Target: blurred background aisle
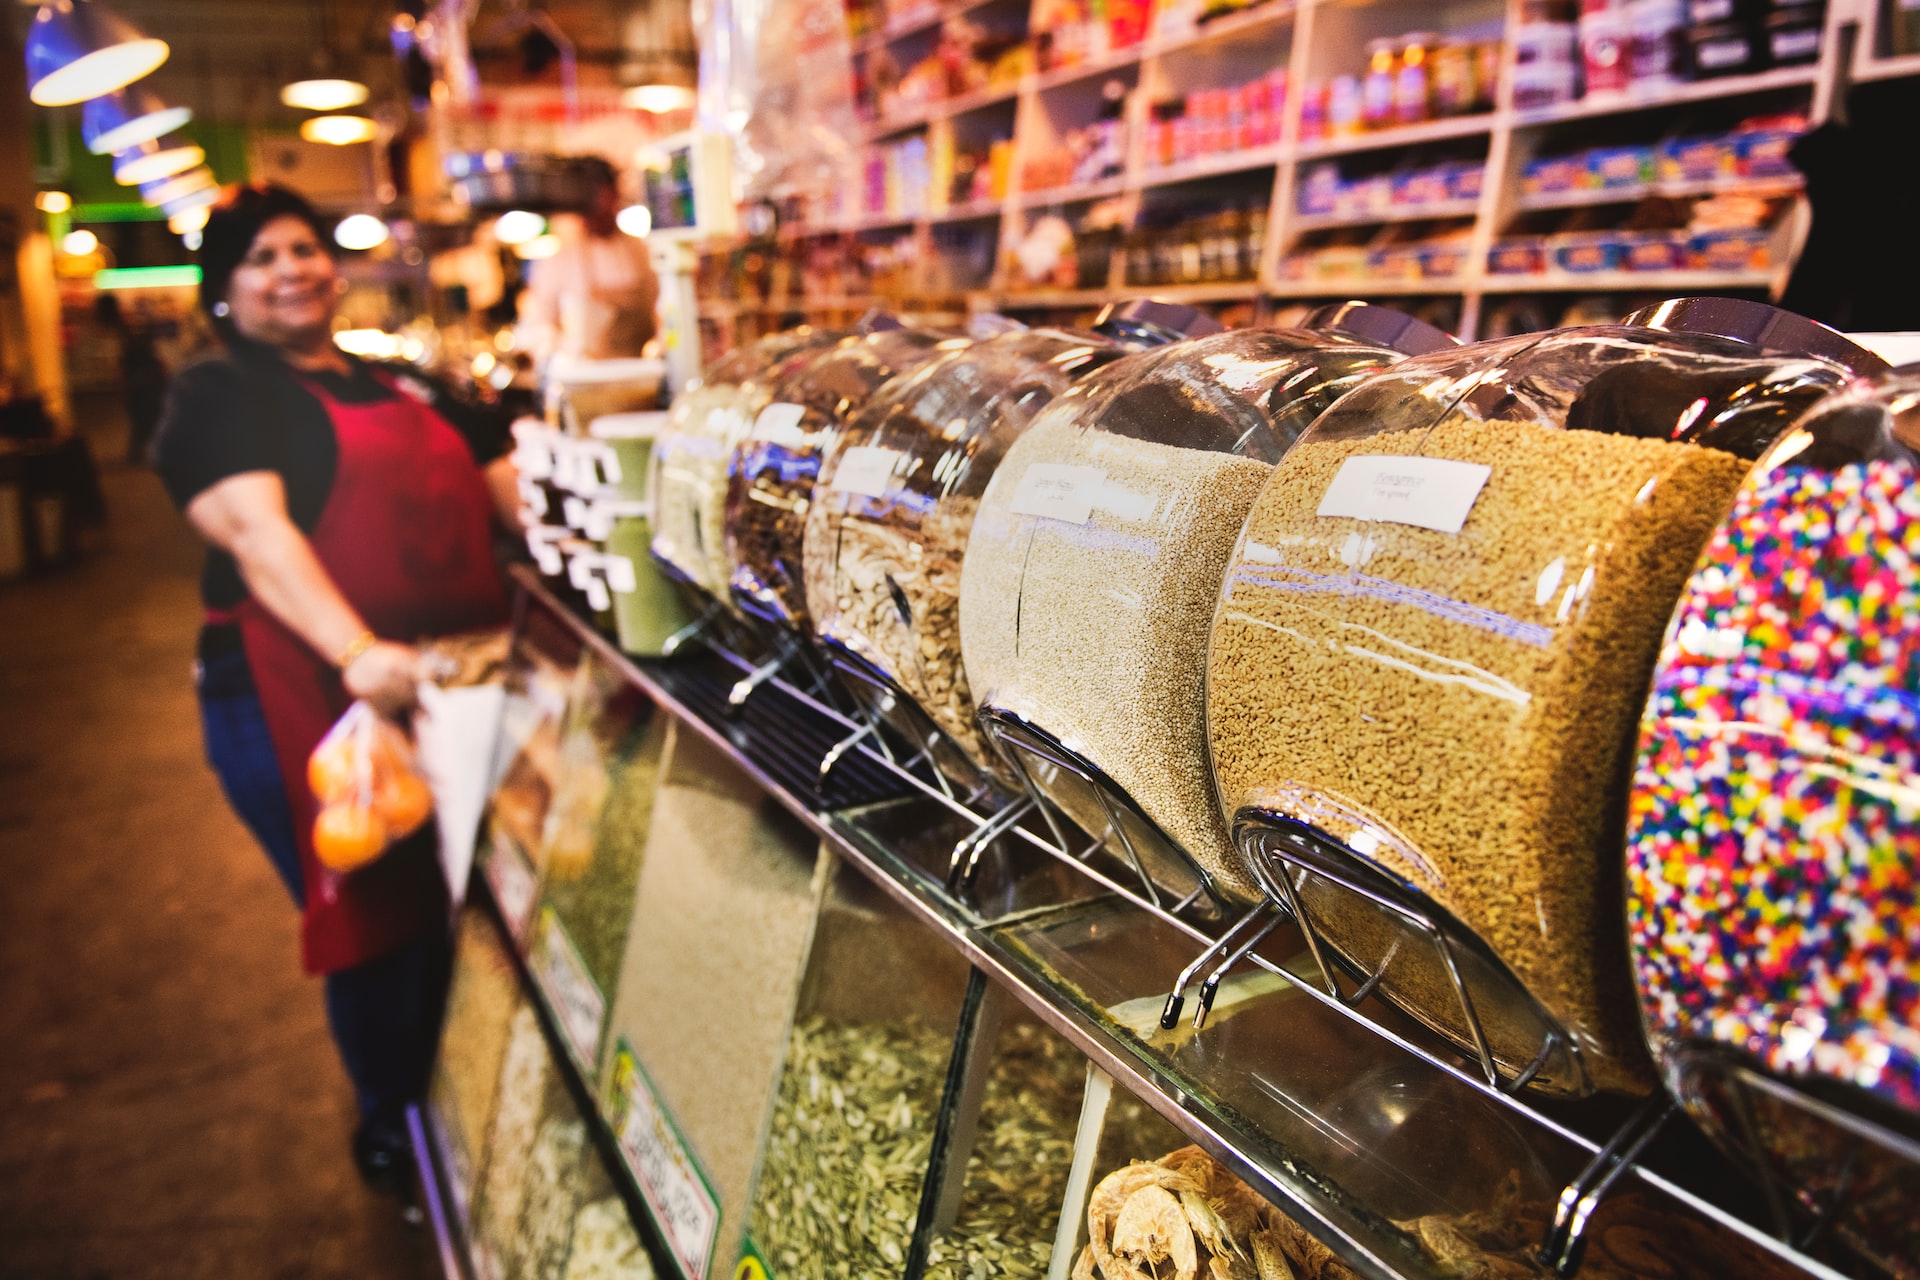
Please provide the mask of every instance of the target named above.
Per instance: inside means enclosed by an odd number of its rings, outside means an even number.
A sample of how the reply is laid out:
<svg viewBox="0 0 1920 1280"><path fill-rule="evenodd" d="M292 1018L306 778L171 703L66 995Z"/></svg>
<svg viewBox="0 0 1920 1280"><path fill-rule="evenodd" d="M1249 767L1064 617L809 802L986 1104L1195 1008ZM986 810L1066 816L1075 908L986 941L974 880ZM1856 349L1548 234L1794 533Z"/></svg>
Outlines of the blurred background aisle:
<svg viewBox="0 0 1920 1280"><path fill-rule="evenodd" d="M328 1039L317 982L300 976L295 914L284 890L225 804L202 758L190 673L197 620L198 550L150 472L104 464L110 519L104 540L74 570L0 586L0 974L6 975L0 1025L0 1279L119 1280L257 1277L275 1280L399 1280L433 1274L429 1242L402 1221L397 1205L362 1188L348 1153L354 1103ZM124 419L115 396L75 405L97 459L124 457Z"/></svg>

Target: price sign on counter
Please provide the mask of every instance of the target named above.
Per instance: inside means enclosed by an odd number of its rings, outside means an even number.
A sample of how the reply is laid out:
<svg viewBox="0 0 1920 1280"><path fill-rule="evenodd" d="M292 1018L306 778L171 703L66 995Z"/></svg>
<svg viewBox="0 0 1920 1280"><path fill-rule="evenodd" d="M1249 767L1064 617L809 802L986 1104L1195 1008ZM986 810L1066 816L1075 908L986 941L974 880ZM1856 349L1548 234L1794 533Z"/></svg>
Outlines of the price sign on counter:
<svg viewBox="0 0 1920 1280"><path fill-rule="evenodd" d="M491 832L490 854L485 863L484 872L490 890L510 933L517 942L524 942L526 932L538 895L538 882L534 872L515 842L495 825Z"/></svg>
<svg viewBox="0 0 1920 1280"><path fill-rule="evenodd" d="M1105 472L1098 468L1037 462L1027 467L1016 488L1011 505L1016 514L1057 519L1071 524L1085 524L1090 519L1097 494L1105 481Z"/></svg>
<svg viewBox="0 0 1920 1280"><path fill-rule="evenodd" d="M537 933L529 955L529 966L587 1077L596 1074L600 1036L605 1014L605 998L587 970L585 963L552 907L540 909Z"/></svg>
<svg viewBox="0 0 1920 1280"><path fill-rule="evenodd" d="M1324 494L1316 514L1323 517L1344 517L1406 524L1457 535L1490 475L1489 466L1429 457L1364 455L1347 458Z"/></svg>
<svg viewBox="0 0 1920 1280"><path fill-rule="evenodd" d="M894 468L901 455L898 450L869 446L851 446L844 451L836 468L831 487L833 491L850 493L871 498L884 498L888 492Z"/></svg>
<svg viewBox="0 0 1920 1280"><path fill-rule="evenodd" d="M721 1218L719 1201L674 1121L660 1102L656 1092L631 1047L623 1038L616 1048L608 1097L609 1119L623 1153L655 1221L665 1236L687 1280L705 1280L713 1257Z"/></svg>

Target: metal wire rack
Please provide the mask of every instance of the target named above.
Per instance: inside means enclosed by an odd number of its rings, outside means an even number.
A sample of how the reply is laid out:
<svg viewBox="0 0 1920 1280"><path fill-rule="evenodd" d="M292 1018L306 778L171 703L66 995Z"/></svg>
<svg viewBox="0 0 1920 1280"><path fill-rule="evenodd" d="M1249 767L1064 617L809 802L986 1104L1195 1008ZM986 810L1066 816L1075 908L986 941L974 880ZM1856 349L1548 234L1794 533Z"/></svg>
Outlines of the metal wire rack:
<svg viewBox="0 0 1920 1280"><path fill-rule="evenodd" d="M1329 867L1300 859L1279 896L1234 916L1201 876L1179 893L1160 877L1127 823L1149 821L1093 769L1082 774L1104 806L1106 828L1091 836L1036 787L1024 761L1016 758L1017 792L985 780L961 786L934 764L942 746L939 729L883 678L863 664L807 645L758 663L727 647L726 624L708 616L688 631L675 660L646 663L648 674L709 723L724 723L776 781L856 825L863 814L901 804L929 804L962 832L937 867L908 867L932 889L984 924L994 923L971 894L985 867L995 860L1046 857L1194 939L1203 949L1177 978L1163 1016L1173 1023L1197 979L1195 1021L1201 1024L1225 976L1238 965L1254 964L1453 1078L1499 1101L1531 1123L1592 1154L1590 1161L1565 1188L1539 1258L1563 1277L1577 1272L1587 1226L1606 1197L1629 1176L1823 1280L1845 1277L1798 1251L1806 1236L1764 1231L1639 1162L1677 1107L1663 1096L1652 1099L1598 1143L1533 1105L1522 1092L1559 1048L1546 1042L1526 1061L1504 1060L1483 1028L1463 1047L1376 999L1387 962L1360 972L1313 934L1311 906L1300 903L1301 872L1325 877ZM1472 988L1442 923L1352 876L1343 887L1401 914L1409 928L1442 950L1462 975L1455 990L1470 1026L1477 1020ZM1044 756L1050 767L1085 768L1072 753L1036 734L1024 746L1050 745ZM1275 959L1304 949L1306 961Z"/></svg>

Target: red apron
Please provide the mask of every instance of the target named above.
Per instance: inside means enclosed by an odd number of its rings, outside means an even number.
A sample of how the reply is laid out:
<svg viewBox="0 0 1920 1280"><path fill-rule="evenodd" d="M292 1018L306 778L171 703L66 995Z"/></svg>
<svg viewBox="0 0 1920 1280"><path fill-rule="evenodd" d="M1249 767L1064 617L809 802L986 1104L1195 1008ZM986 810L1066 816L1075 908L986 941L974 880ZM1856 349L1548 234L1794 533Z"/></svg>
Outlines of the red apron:
<svg viewBox="0 0 1920 1280"><path fill-rule="evenodd" d="M461 436L442 417L378 372L393 398L372 404L341 404L311 380L301 379L327 410L336 437L338 457L332 488L309 540L322 566L369 628L383 639L409 642L502 623L508 602L491 550L492 503L485 481ZM310 752L351 702L330 662L250 597L233 610L286 788L301 857L305 895L302 935L306 971L323 974L368 963L445 924L447 905L431 824L366 867L345 876L324 868L313 854L312 829L317 807L306 776Z"/></svg>

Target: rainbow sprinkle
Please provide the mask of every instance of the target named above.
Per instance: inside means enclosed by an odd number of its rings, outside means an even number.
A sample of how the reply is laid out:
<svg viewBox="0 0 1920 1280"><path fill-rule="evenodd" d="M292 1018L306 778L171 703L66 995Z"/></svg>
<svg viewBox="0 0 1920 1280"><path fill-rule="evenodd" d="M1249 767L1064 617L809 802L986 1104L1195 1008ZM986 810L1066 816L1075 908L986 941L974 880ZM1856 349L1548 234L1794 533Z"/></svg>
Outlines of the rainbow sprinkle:
<svg viewBox="0 0 1920 1280"><path fill-rule="evenodd" d="M1750 481L1709 544L1664 647L1641 732L1628 825L1628 917L1644 1014L1655 1041L1713 1041L1746 1051L1783 1074L1817 1073L1852 1083L1907 1108L1920 1109L1920 902L1920 497L1908 463L1874 461L1829 471L1785 466Z"/></svg>

